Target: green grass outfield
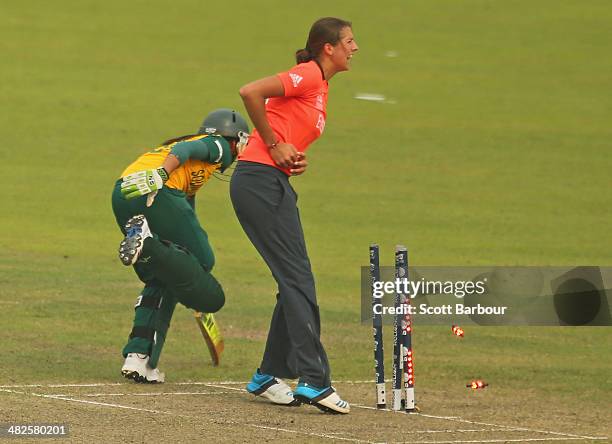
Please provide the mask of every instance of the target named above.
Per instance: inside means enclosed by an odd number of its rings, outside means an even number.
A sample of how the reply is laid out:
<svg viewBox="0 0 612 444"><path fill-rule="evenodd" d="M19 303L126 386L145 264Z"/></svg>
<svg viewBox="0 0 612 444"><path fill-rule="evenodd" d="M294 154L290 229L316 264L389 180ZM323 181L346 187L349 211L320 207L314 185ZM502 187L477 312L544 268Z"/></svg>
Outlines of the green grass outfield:
<svg viewBox="0 0 612 444"><path fill-rule="evenodd" d="M143 151L167 138L194 131L207 111L225 105L243 110L237 91L245 82L289 68L294 50L303 47L309 25L323 14L351 19L360 50L350 71L332 79L325 136L310 149L308 173L294 180L321 305L324 337L336 379L369 379L373 375L371 330L359 324L359 276L371 241L380 243L384 264L391 265L394 244L407 244L414 265L612 265L611 105L612 77L612 10L607 1L499 1L471 0L367 2L363 1L261 2L233 1L230 8L199 1L155 2L34 1L2 3L0 17L0 95L3 109L0 125L3 147L0 152L3 213L0 222L0 383L120 381L120 351L131 325L133 303L140 289L136 276L115 257L120 236L110 208L110 191L121 169ZM417 387L441 390L480 376L503 396L529 394L595 411L608 405L612 390L612 329L604 328L483 327L472 329L460 347L446 327L415 327ZM218 316L227 338L222 368L212 369L189 310L178 308L161 363L170 381L246 379L259 362L274 298L274 281L235 220L225 182L213 180L197 196L197 211L218 256L215 273L226 288L227 304ZM393 104L354 100L355 93L384 94Z"/></svg>

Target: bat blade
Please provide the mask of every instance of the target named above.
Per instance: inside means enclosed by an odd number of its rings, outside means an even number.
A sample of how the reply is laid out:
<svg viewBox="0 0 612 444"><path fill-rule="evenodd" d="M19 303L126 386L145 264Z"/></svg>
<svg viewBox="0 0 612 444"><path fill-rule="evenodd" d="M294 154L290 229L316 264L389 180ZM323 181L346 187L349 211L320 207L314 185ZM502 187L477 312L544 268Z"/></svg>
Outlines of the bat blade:
<svg viewBox="0 0 612 444"><path fill-rule="evenodd" d="M213 366L218 366L220 363L221 356L224 349L224 340L219 326L212 313L207 313L195 312L194 314L196 322L202 334L208 348Z"/></svg>

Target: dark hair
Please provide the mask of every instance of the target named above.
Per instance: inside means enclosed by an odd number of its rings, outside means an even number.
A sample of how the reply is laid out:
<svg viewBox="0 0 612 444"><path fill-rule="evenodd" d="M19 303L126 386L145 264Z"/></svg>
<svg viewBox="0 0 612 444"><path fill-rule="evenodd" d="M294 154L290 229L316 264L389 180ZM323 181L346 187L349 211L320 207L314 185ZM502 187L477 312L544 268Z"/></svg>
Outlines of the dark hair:
<svg viewBox="0 0 612 444"><path fill-rule="evenodd" d="M308 62L317 58L320 54L325 44L328 43L335 45L340 41L340 31L347 27L352 27L352 23L348 21L332 17L326 17L318 20L313 24L310 30L305 48L296 51L296 61L298 64Z"/></svg>
<svg viewBox="0 0 612 444"><path fill-rule="evenodd" d="M165 146L195 137L204 135L206 134L200 133L196 134L186 135L167 140L162 143L161 146ZM238 137L234 137L222 136L223 137L227 140L229 141L234 140L239 140Z"/></svg>
<svg viewBox="0 0 612 444"><path fill-rule="evenodd" d="M190 135L186 135L178 137L164 141L161 145L162 146L170 145L170 144L184 140L198 136L199 134L192 134Z"/></svg>

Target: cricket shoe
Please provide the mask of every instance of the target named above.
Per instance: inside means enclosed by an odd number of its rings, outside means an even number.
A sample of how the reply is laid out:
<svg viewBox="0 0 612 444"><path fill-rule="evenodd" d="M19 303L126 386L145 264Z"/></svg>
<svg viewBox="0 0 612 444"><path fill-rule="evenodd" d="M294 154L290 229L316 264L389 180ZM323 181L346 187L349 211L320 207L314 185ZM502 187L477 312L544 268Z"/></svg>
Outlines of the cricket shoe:
<svg viewBox="0 0 612 444"><path fill-rule="evenodd" d="M270 375L262 374L258 368L251 380L246 387L247 391L252 394L257 396L261 396L268 399L273 403L288 406L297 406L301 404L301 402L294 398L292 389L282 380Z"/></svg>
<svg viewBox="0 0 612 444"><path fill-rule="evenodd" d="M148 364L149 356L145 354L135 353L128 353L121 371L122 375L127 379L131 379L138 383L163 383L166 375L157 368L151 368Z"/></svg>
<svg viewBox="0 0 612 444"><path fill-rule="evenodd" d="M335 391L333 387L318 388L304 382L300 382L294 392L294 396L296 399L308 404L313 405L327 413L342 414L346 414L350 412L350 407L349 403L341 399Z"/></svg>
<svg viewBox="0 0 612 444"><path fill-rule="evenodd" d="M132 265L136 263L142 251L145 239L152 236L146 219L144 215L135 215L126 222L125 227L126 235L124 239L120 244L119 249L119 257L123 264L127 266Z"/></svg>

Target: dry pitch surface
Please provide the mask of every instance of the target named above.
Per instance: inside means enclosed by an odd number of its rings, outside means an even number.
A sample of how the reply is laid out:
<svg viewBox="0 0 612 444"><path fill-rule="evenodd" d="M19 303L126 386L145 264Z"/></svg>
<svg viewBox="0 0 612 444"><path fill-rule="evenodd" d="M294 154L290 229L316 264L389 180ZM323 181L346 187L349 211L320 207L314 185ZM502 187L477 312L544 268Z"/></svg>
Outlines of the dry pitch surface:
<svg viewBox="0 0 612 444"><path fill-rule="evenodd" d="M59 441L90 442L267 442L438 443L584 442L608 442L608 412L583 414L571 406L557 405L523 394L518 397L501 397L490 389L473 392L469 390L417 391L421 414L407 414L374 410L373 383L365 381L337 382L337 390L352 403L352 413L345 416L324 414L312 406L285 408L272 405L245 392L244 383L232 382L204 382L167 383L162 385L138 385L125 382L117 383L16 385L0 386L0 423L68 423L70 436ZM39 439L19 439L18 442L40 442Z"/></svg>

